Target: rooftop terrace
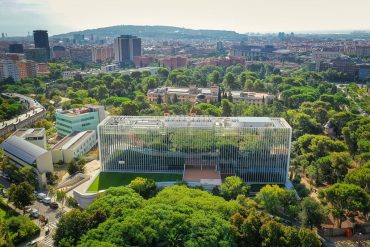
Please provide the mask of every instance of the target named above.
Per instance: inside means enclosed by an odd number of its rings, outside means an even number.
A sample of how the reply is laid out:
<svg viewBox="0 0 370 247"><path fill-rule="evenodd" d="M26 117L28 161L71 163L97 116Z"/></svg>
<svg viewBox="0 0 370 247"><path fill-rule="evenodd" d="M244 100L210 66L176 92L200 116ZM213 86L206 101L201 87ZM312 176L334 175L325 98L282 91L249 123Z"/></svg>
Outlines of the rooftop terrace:
<svg viewBox="0 0 370 247"><path fill-rule="evenodd" d="M111 116L101 123L100 126L129 126L133 128L150 128L171 127L175 128L194 127L202 128L200 127L210 128L214 127L227 128L251 128L255 127L262 128L290 128L289 124L282 118L256 117L223 117L201 116L158 116L154 117L146 116Z"/></svg>
<svg viewBox="0 0 370 247"><path fill-rule="evenodd" d="M45 129L43 128L33 128L29 129L24 128L20 129L19 129L14 132L13 135L24 138L31 136L35 137L38 136L43 137L45 133Z"/></svg>
<svg viewBox="0 0 370 247"><path fill-rule="evenodd" d="M62 110L56 111L59 113L64 115L74 117L72 116L77 116L85 114L92 112L97 111L97 107L93 106L88 106L90 107L73 108L73 109L66 110Z"/></svg>
<svg viewBox="0 0 370 247"><path fill-rule="evenodd" d="M53 150L63 149L64 150L69 149L73 149L77 146L87 138L88 138L90 134L94 133L96 131L90 130L86 131L78 132L73 132L73 133L65 137L55 145L52 149Z"/></svg>

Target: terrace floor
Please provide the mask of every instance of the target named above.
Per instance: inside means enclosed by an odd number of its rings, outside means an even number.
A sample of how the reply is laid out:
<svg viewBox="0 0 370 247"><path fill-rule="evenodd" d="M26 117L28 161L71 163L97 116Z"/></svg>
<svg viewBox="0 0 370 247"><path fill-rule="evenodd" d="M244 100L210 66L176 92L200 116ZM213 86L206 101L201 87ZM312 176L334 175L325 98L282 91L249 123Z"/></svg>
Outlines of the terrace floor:
<svg viewBox="0 0 370 247"><path fill-rule="evenodd" d="M221 178L220 173L216 170L216 166L214 165L201 165L203 166L195 165L186 165L184 175L184 181L191 182L199 182L202 180L221 180Z"/></svg>
<svg viewBox="0 0 370 247"><path fill-rule="evenodd" d="M101 172L96 178L87 190L87 192L96 192L102 190L108 189L110 187L124 186L129 184L131 181L137 177L141 177L145 178L152 179L156 182L178 181L182 181L183 174L163 173L141 173L107 172Z"/></svg>

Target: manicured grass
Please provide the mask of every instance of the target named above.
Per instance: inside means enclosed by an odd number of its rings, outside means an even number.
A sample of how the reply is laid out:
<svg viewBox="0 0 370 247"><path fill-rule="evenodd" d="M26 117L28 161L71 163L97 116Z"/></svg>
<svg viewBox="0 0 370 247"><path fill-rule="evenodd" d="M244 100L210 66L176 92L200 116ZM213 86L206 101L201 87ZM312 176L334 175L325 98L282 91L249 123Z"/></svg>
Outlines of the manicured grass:
<svg viewBox="0 0 370 247"><path fill-rule="evenodd" d="M89 188L88 188L87 192L96 192L100 190L104 190L110 187L115 187L119 186L128 185L131 181L137 177L142 177L152 179L157 182L174 181L182 181L182 174L155 173L132 173L110 172L101 172L96 178Z"/></svg>

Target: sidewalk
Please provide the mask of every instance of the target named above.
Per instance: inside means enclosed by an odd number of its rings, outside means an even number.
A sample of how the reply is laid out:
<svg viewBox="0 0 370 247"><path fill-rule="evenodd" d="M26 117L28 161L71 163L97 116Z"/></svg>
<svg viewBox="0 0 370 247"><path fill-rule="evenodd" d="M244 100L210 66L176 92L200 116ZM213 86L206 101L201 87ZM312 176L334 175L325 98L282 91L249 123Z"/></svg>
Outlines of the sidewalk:
<svg viewBox="0 0 370 247"><path fill-rule="evenodd" d="M362 245L358 245L356 242L356 241L355 237L334 237L326 238L326 239L328 242L328 247L360 247L358 246L365 247L370 247L370 234L366 234L367 240L362 242Z"/></svg>

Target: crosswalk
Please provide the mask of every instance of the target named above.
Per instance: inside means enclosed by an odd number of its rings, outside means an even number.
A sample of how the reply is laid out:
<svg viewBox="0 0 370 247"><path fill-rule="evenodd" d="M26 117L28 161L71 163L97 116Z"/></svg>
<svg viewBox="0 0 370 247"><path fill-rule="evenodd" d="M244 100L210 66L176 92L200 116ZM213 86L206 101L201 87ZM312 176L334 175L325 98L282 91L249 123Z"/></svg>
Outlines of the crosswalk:
<svg viewBox="0 0 370 247"><path fill-rule="evenodd" d="M44 236L46 237L38 243L40 245L38 246L47 247L52 247L53 245L53 236L57 227L58 226L56 226L58 222L57 221L50 223L46 226L49 228L49 234Z"/></svg>

